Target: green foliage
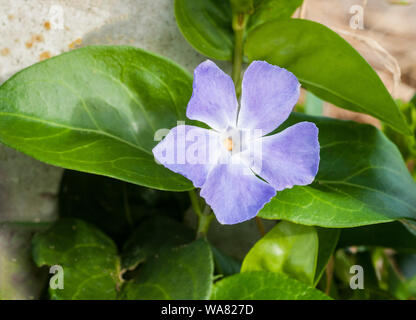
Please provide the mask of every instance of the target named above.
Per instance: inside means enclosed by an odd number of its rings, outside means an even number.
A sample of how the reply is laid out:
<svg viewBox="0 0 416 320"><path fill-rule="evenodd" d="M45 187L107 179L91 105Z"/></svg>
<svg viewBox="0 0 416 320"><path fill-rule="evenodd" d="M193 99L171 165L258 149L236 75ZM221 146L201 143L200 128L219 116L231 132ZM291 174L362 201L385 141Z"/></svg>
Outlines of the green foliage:
<svg viewBox="0 0 416 320"><path fill-rule="evenodd" d="M302 2L302 0L233 0L229 1L219 0L175 0L175 16L178 26L186 40L199 52L210 58L214 59L231 61L233 57L234 43L234 36L232 26L232 12L244 14L248 15L247 32L259 25L275 19L285 19L290 17L296 9Z"/></svg>
<svg viewBox="0 0 416 320"><path fill-rule="evenodd" d="M149 259L139 271L137 278L125 284L122 289L121 298L131 300L155 300L176 299L180 300L187 299L208 299L210 295L213 279L213 268L212 254L209 245L206 241L201 239L188 245L170 249L163 250L158 254Z"/></svg>
<svg viewBox="0 0 416 320"><path fill-rule="evenodd" d="M251 13L254 9L254 0L230 0L231 5L233 12L240 13Z"/></svg>
<svg viewBox="0 0 416 320"><path fill-rule="evenodd" d="M182 220L183 214L190 204L188 197L186 193L176 193L152 189L139 186L122 181L102 176L88 174L70 170L66 170L62 178L59 196L59 210L61 216L79 218L94 224L119 243L123 243L137 224L144 219L158 214L168 216L178 220Z"/></svg>
<svg viewBox="0 0 416 320"><path fill-rule="evenodd" d="M228 276L234 274L239 273L241 268L241 263L235 259L223 253L223 252L212 245L211 244L211 248L214 259L215 271L215 273L221 276Z"/></svg>
<svg viewBox="0 0 416 320"><path fill-rule="evenodd" d="M369 114L383 121L399 132L409 135L410 131L403 116L382 82L370 65L343 39L330 29L318 23L306 20L291 19L266 23L249 33L245 45L245 53L250 60L264 60L287 69L294 73L305 88L324 100L343 108Z"/></svg>
<svg viewBox="0 0 416 320"><path fill-rule="evenodd" d="M319 127L320 165L315 181L307 186L297 186L280 192L258 213L261 218L280 221L247 252L242 264L205 240L206 232L192 230L188 213L210 218L208 205L193 192L193 211L185 191L193 189L192 182L154 162L152 149L166 133L157 130L175 127L178 121L204 126L186 118L185 111L192 92L192 76L170 60L139 49L125 46L86 47L44 61L19 72L0 87L0 142L47 163L76 171L66 170L62 179L59 197L59 220L47 229L32 225L23 231L15 226L0 224L0 298L26 298L26 288L16 289L21 278L5 275L30 272L36 273L38 277L27 281L27 286L46 287L48 266L62 266L64 274L64 289L49 288L48 297L52 299L125 299L129 300L192 299L236 300L243 299L287 300L368 299L413 299L416 294L416 271L414 260L416 248L416 173L414 166L416 154L416 96L409 102L395 102L374 70L349 44L329 28L315 22L290 18L303 0L175 0L174 7L177 24L184 37L196 50L209 58L233 62L233 77L237 92L240 92L242 61L264 60L292 71L308 91L304 110L309 115L294 113L276 132L301 121L312 121ZM324 100L346 109L369 114L383 121L383 132L372 126L315 116L321 114ZM352 265L363 266L365 290L352 290L350 286ZM39 229L24 252L9 261L11 250L18 249ZM233 235L233 243L239 244L247 235L243 233ZM31 248L37 268L26 258Z"/></svg>
<svg viewBox="0 0 416 320"><path fill-rule="evenodd" d="M186 39L196 50L210 58L221 60L231 60L233 52L233 44L234 38L231 23L231 6L229 1L219 0L175 0L175 17L179 28Z"/></svg>
<svg viewBox="0 0 416 320"><path fill-rule="evenodd" d="M192 79L188 73L167 59L130 47L118 47L100 46L79 49L39 63L15 75L0 87L0 138L1 142L45 162L70 169L99 174L158 189L178 191L192 189L192 184L181 176L157 164L154 160L151 150L157 143L154 139L155 132L161 128L170 128L175 126L178 120L185 120L185 108L191 95Z"/></svg>
<svg viewBox="0 0 416 320"><path fill-rule="evenodd" d="M131 235L125 244L123 250L123 258L122 263L124 268L130 269L134 268L139 264L145 261L147 258L156 254L162 249L175 247L184 244L189 243L195 238L195 232L182 224L166 217L160 217L156 215L145 220Z"/></svg>
<svg viewBox="0 0 416 320"><path fill-rule="evenodd" d="M51 228L44 232L36 234L33 239L33 257L37 266L53 266L58 265L62 267L64 272L64 289L56 289L50 288L49 293L52 299L78 300L87 299L115 299L117 295L116 287L120 284L119 276L120 262L114 242L95 227L80 220L72 219L61 219Z"/></svg>
<svg viewBox="0 0 416 320"><path fill-rule="evenodd" d="M404 218L416 220L416 184L409 173L396 146L387 139L382 132L372 126L360 124L353 122L324 118L310 117L298 114L293 114L284 126L305 120L312 121L319 127L319 139L321 147L319 171L314 183L308 186L296 186L278 193L260 212L260 216L267 219L283 219L306 225L315 225L332 228L339 227L352 227L387 222Z"/></svg>
<svg viewBox="0 0 416 320"><path fill-rule="evenodd" d="M339 235L339 230L335 229L329 229L300 225L285 221L280 222L261 239L257 242L249 252L243 262L241 271L243 272L264 270L279 273L283 273L302 281L310 285L315 285L319 280L325 268L329 258L332 254L335 248Z"/></svg>
<svg viewBox="0 0 416 320"><path fill-rule="evenodd" d="M262 271L255 271L238 274L228 277L215 283L211 298L213 300L325 300L330 299L325 294L301 282L291 278L283 274L277 274L272 272Z"/></svg>
<svg viewBox="0 0 416 320"><path fill-rule="evenodd" d="M390 223L386 223L353 228L342 229L339 241L339 247L360 246L374 246L391 248L401 252L416 252L416 238L413 234L409 232L403 224L399 222L394 222Z"/></svg>
<svg viewBox="0 0 416 320"><path fill-rule="evenodd" d="M254 9L251 16L247 27L247 31L249 31L260 25L270 21L275 20L286 19L292 16L295 11L303 2L303 0L254 0Z"/></svg>
<svg viewBox="0 0 416 320"><path fill-rule="evenodd" d="M276 272L282 272L297 279L312 285L314 281L319 243L318 236L316 230L312 227L305 226L283 221L279 223L260 240L256 243L244 259L241 270L242 272L262 270Z"/></svg>
<svg viewBox="0 0 416 320"><path fill-rule="evenodd" d="M318 235L319 245L318 252L317 263L314 280L314 286L318 283L323 275L328 263L336 248L340 235L340 230L338 229L323 228L319 227L315 227Z"/></svg>

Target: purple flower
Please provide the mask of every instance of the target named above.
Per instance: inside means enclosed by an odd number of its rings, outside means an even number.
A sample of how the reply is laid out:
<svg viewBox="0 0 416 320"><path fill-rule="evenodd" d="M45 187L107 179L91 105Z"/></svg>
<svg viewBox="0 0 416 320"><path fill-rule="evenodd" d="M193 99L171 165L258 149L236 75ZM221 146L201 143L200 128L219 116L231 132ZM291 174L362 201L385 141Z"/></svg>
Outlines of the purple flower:
<svg viewBox="0 0 416 320"><path fill-rule="evenodd" d="M275 135L266 136L286 120L298 100L300 85L296 77L286 70L262 61L254 61L246 70L242 83L241 109L239 109L233 82L229 76L222 71L212 62L208 60L200 64L194 71L193 93L187 108L187 117L207 124L213 129L207 129L186 125L179 125L171 130L165 138L152 150L156 160L171 170L183 175L192 181L195 187L201 188L200 194L212 208L219 222L223 224L235 224L255 217L259 211L278 191L298 185L308 185L314 180L319 164L318 128L312 122L300 122Z"/></svg>

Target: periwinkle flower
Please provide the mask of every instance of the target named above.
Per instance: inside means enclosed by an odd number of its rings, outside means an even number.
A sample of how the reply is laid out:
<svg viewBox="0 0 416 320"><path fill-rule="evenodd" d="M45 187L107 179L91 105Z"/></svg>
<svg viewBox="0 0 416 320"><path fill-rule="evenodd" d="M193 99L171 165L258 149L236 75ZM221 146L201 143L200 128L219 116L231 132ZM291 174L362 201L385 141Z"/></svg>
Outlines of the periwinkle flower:
<svg viewBox="0 0 416 320"><path fill-rule="evenodd" d="M312 122L300 122L274 135L268 135L287 119L299 97L300 84L295 76L287 70L269 64L263 61L253 61L245 71L242 86L241 106L239 109L233 81L211 61L207 60L199 65L194 72L193 93L188 105L186 114L188 118L209 124L210 129L187 125L179 125L171 130L165 138L153 150L154 157L167 168L183 175L192 181L195 187L201 188L200 194L212 208L219 222L223 224L234 224L253 218L277 192L298 185L308 185L314 180L319 164L318 128Z"/></svg>

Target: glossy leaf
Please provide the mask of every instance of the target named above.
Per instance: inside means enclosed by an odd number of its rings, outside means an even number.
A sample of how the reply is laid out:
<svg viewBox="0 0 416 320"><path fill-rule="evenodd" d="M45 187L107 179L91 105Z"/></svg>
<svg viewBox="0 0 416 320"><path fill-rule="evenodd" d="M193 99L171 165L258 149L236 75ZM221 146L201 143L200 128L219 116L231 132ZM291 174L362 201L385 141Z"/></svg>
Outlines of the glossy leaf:
<svg viewBox="0 0 416 320"><path fill-rule="evenodd" d="M366 113L378 118L398 131L405 134L410 134L407 124L393 99L378 76L368 63L344 40L333 31L318 23L306 20L289 19L291 20L273 21L263 24L248 34L245 45L245 55L251 60L265 60L271 63L287 69L294 73L305 88L309 90L322 99L349 110Z"/></svg>
<svg viewBox="0 0 416 320"><path fill-rule="evenodd" d="M157 214L169 216L175 219L182 220L184 212L190 207L188 193L181 193L162 191L139 186L111 178L69 170L65 170L61 184L59 196L59 212L61 216L79 218L85 221L92 223L106 233L114 240L121 244L125 242L134 228L146 217L152 217Z"/></svg>
<svg viewBox="0 0 416 320"><path fill-rule="evenodd" d="M205 240L201 239L191 244L175 248L166 249L146 262L139 271L137 277L133 280L128 282L123 286L121 298L131 300L159 300L172 299L176 300L193 299L207 299L210 295L213 278L213 267L212 254L209 245Z"/></svg>
<svg viewBox="0 0 416 320"><path fill-rule="evenodd" d="M291 17L296 10L303 2L303 0L254 0L254 9L247 26L247 30L249 31L257 26L263 24L272 20L276 20L283 19Z"/></svg>
<svg viewBox="0 0 416 320"><path fill-rule="evenodd" d="M156 130L163 128L169 129L175 126L178 120L185 120L185 109L192 91L192 78L187 72L169 60L132 47L122 47L99 46L81 48L41 62L18 73L0 87L0 141L5 144L45 162L71 169L104 175L141 185L159 189L174 190L178 191L192 189L192 184L183 177L168 170L155 162L151 150L158 142L153 140Z"/></svg>
<svg viewBox="0 0 416 320"><path fill-rule="evenodd" d="M214 284L211 300L328 300L330 298L320 291L309 286L301 282L291 278L283 274L279 274L265 271L254 271L234 275L223 279Z"/></svg>
<svg viewBox="0 0 416 320"><path fill-rule="evenodd" d="M242 265L241 272L254 271L270 271L280 273L284 273L292 277L312 285L314 282L318 251L319 242L317 233L314 227L300 225L285 221L280 222L261 239L254 245L245 258Z"/></svg>
<svg viewBox="0 0 416 320"><path fill-rule="evenodd" d="M294 123L305 120L314 122L319 127L319 139L321 147L319 171L314 183L308 186L296 186L278 193L260 212L260 216L267 219L282 219L305 225L315 225L332 228L341 227L352 227L387 222L403 218L416 219L416 184L409 173L396 146L387 139L382 132L374 127L347 121L293 114L281 129Z"/></svg>
<svg viewBox="0 0 416 320"><path fill-rule="evenodd" d="M233 45L234 39L231 20L232 15L230 1L218 0L175 0L175 17L180 30L188 42L199 52L210 58L221 60L231 60L233 53Z"/></svg>
<svg viewBox="0 0 416 320"><path fill-rule="evenodd" d="M303 0L225 0L175 0L175 17L180 30L188 42L192 45L194 49L208 57L214 59L232 61L234 42L234 36L232 28L232 11L249 14L250 16L247 25L247 31L271 20L282 19L289 18L300 5Z"/></svg>
<svg viewBox="0 0 416 320"><path fill-rule="evenodd" d="M416 252L416 236L411 233L399 222L393 222L391 223L386 223L355 228L350 228L342 229L338 247L358 246L377 246L391 248L404 252Z"/></svg>
<svg viewBox="0 0 416 320"><path fill-rule="evenodd" d="M123 268L132 269L144 261L148 258L158 254L161 250L174 247L191 242L195 237L195 231L178 222L168 218L159 216L156 215L144 221L135 230L125 244L123 249L122 262Z"/></svg>
<svg viewBox="0 0 416 320"><path fill-rule="evenodd" d="M117 249L113 241L95 227L80 220L72 219L62 219L46 231L35 235L33 239L33 255L35 263L39 266L53 266L58 265L63 268L64 276L63 289L54 289L50 288L49 292L52 299L76 300L93 299L115 299L117 294L116 288L119 284L119 273L120 263L117 254Z"/></svg>

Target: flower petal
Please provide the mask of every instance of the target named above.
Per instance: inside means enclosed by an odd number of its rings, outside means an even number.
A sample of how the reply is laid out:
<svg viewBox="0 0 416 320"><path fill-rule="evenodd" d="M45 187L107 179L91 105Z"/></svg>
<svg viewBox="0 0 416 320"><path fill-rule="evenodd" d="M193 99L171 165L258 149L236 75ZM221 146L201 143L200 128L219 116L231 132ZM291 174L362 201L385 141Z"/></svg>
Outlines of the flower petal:
<svg viewBox="0 0 416 320"><path fill-rule="evenodd" d="M216 132L198 127L185 125L180 125L170 130L165 138L152 150L156 160L169 169L184 176L193 182L195 187L201 187L205 182L208 173L217 161L220 148L219 143L220 143L219 136Z"/></svg>
<svg viewBox="0 0 416 320"><path fill-rule="evenodd" d="M231 164L219 164L212 169L201 189L201 195L212 208L218 221L223 224L234 224L248 220L256 216L260 209L275 195L275 191L271 186L255 176L246 165L230 163Z"/></svg>
<svg viewBox="0 0 416 320"><path fill-rule="evenodd" d="M220 69L212 61L208 60L199 65L194 71L193 92L192 96L188 104L187 109L186 116L190 119L201 121L207 124L212 128L218 131L222 131L231 125L235 127L237 116L238 104L232 79Z"/></svg>
<svg viewBox="0 0 416 320"><path fill-rule="evenodd" d="M299 98L300 85L297 79L291 72L263 61L254 61L249 66L244 74L242 85L242 89L241 108L238 117L238 127L245 129L262 129L264 136L275 129L286 120Z"/></svg>
<svg viewBox="0 0 416 320"><path fill-rule="evenodd" d="M261 138L262 159L255 159L262 168L258 168L256 165L250 164L253 171L268 182L278 191L298 185L307 185L313 182L318 171L320 156L319 157L320 148L318 138L318 129L314 123L308 122L300 122L277 134Z"/></svg>

